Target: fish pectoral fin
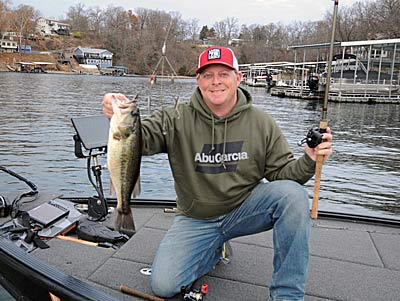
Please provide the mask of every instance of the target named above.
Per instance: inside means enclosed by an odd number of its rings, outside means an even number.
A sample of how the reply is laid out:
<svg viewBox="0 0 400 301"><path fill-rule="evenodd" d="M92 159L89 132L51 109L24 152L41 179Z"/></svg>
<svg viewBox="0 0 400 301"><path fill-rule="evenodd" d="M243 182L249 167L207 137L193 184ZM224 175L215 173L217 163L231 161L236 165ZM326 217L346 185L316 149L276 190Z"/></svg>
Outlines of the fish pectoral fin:
<svg viewBox="0 0 400 301"><path fill-rule="evenodd" d="M120 126L118 128L119 139L118 140L122 139L126 139L129 138L129 137L132 133L133 129L132 127Z"/></svg>
<svg viewBox="0 0 400 301"><path fill-rule="evenodd" d="M112 136L113 138L113 139L117 140L121 140L122 136L120 132L115 132L115 134L114 132Z"/></svg>
<svg viewBox="0 0 400 301"><path fill-rule="evenodd" d="M134 188L132 192L132 197L135 198L139 196L141 192L141 185L140 176L139 176L135 184Z"/></svg>

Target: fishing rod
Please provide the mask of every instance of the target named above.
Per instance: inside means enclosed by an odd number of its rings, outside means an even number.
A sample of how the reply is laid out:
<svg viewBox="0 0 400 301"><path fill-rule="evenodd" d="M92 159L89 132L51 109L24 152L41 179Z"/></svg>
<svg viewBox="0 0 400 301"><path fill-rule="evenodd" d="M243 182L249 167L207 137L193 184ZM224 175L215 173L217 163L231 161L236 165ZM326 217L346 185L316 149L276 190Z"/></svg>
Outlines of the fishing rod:
<svg viewBox="0 0 400 301"><path fill-rule="evenodd" d="M319 124L319 131L321 134L325 133L328 126L327 115L328 103L329 93L331 74L333 55L334 42L336 22L338 9L338 4L339 0L334 0L334 8L332 25L329 55L327 74L325 87L324 102L323 101L322 117ZM324 155L317 155L315 173L314 192L311 213L311 219L317 219L318 213L318 203L320 187L321 174L324 161Z"/></svg>

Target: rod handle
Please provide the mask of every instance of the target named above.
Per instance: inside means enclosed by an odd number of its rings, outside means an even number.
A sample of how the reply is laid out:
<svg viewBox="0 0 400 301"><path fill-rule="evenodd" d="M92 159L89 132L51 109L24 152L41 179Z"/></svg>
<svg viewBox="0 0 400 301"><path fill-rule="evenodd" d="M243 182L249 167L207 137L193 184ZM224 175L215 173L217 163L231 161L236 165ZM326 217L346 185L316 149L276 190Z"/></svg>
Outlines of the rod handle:
<svg viewBox="0 0 400 301"><path fill-rule="evenodd" d="M137 296L143 298L147 300L154 301L165 301L165 299L160 298L143 292L133 289L123 285L119 285L121 286L119 288L121 292L135 296Z"/></svg>
<svg viewBox="0 0 400 301"><path fill-rule="evenodd" d="M318 215L318 202L319 198L320 184L322 169L324 156L322 155L318 155L316 159L315 177L314 188L313 203L312 201L311 218L313 219L317 219Z"/></svg>
<svg viewBox="0 0 400 301"><path fill-rule="evenodd" d="M98 243L93 242L80 239L67 236L61 235L57 235L56 238L62 240L71 242L78 243L90 246L98 246Z"/></svg>
<svg viewBox="0 0 400 301"><path fill-rule="evenodd" d="M324 164L324 156L322 155L317 155L316 162L315 174L314 191L312 206L311 213L311 218L313 219L317 219L318 215L318 205L320 186L321 177L323 162ZM325 131L328 126L328 122L325 120L321 120L319 126L320 130L321 130Z"/></svg>

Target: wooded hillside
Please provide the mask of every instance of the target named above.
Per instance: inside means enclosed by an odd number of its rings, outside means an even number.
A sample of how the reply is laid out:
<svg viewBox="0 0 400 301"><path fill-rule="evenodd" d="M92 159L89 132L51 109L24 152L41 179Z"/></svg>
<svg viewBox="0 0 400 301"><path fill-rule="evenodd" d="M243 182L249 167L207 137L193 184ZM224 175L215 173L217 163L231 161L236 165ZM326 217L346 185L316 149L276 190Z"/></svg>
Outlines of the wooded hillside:
<svg viewBox="0 0 400 301"><path fill-rule="evenodd" d="M327 11L320 21L308 22L300 22L295 20L287 26L279 23L255 24L240 24L235 16L218 21L210 28L201 25L197 19L184 20L180 14L142 8L127 10L121 7L109 6L106 10L95 7L87 7L81 3L70 7L63 21L71 25L71 36L55 38L47 37L30 42L35 50L64 50L71 49L79 45L87 47L104 48L114 52L114 65L124 65L140 74L151 74L161 56L161 49L165 41L167 48L166 55L178 74L183 75L193 75L198 54L209 45L221 45L234 47L240 64L250 63L293 60L293 54L287 51L287 46L324 43L329 41L333 6L332 1L332 11ZM400 0L362 0L351 6L339 6L336 41L347 41L396 38L400 37ZM23 37L27 37L34 32L35 21L41 14L34 7L23 5L11 10L11 2L7 0L0 0L0 33L11 31L19 32ZM314 56L323 56L326 54L314 52Z"/></svg>

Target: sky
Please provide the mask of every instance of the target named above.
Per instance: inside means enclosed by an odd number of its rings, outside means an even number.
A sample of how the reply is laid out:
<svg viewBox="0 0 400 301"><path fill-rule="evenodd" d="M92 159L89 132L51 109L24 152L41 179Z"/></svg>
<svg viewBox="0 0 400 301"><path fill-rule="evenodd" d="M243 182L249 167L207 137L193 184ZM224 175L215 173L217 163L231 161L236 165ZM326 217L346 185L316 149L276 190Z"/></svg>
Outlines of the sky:
<svg viewBox="0 0 400 301"><path fill-rule="evenodd" d="M167 12L179 12L183 20L198 19L198 24L201 28L205 24L209 27L213 26L215 22L221 21L229 17L234 17L238 19L240 24L258 24L262 25L281 22L286 25L294 21L314 21L323 19L327 12L333 12L334 4L334 0L116 0L112 1L108 0L11 0L12 7L16 8L20 4L28 5L32 6L40 12L41 16L58 20L63 19L70 7L80 3L84 4L86 8L93 7L107 8L110 4L133 10L137 8L145 8L159 10ZM341 6L349 6L360 0L339 0L339 11Z"/></svg>

